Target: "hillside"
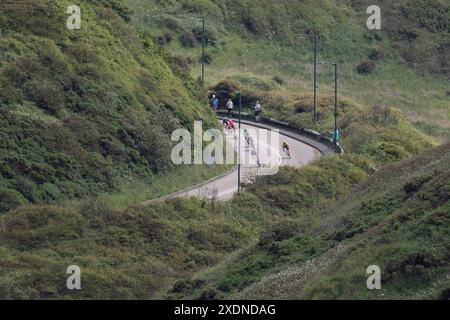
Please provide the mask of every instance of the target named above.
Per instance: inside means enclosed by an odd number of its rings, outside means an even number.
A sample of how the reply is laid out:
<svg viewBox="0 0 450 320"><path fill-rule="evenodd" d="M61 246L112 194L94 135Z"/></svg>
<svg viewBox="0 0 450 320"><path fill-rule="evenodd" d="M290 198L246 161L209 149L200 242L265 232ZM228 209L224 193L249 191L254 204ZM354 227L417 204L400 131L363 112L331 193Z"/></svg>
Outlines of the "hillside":
<svg viewBox="0 0 450 320"><path fill-rule="evenodd" d="M136 179L147 183L157 174L171 167L170 154L170 135L175 128L192 126L194 119L204 118L206 126L213 125L213 117L198 100L199 87L173 73L165 53L160 51L151 40L140 36L129 23L132 11L118 1L82 1L82 30L70 30L66 28L68 1L45 0L41 1L23 0L19 1L1 1L0 8L0 137L0 212L28 203L46 203L97 195L106 192L117 191L125 180Z"/></svg>
<svg viewBox="0 0 450 320"><path fill-rule="evenodd" d="M315 225L311 231L301 230L300 235L272 243L279 248L287 248L292 251L296 246L303 251L308 251L308 245L304 246L304 237L315 235L316 239L330 243L330 249L322 254L313 254L307 259L267 278L243 291L237 297L249 299L401 299L448 299L450 284L448 275L450 271L448 222L450 218L450 145L447 144L420 157L385 167L366 182L352 189L351 193L339 200L326 204L327 209L323 208L315 212L316 217L323 217L323 221ZM366 287L366 268L371 265L379 265L382 271L382 290L369 291ZM263 251L262 242L258 250Z"/></svg>
<svg viewBox="0 0 450 320"><path fill-rule="evenodd" d="M300 169L282 169L278 175L260 179L231 201L219 202L214 200L176 199L161 204L117 209L106 199L83 200L78 206L35 205L18 208L2 215L2 231L0 235L0 251L3 257L0 263L0 298L13 299L87 298L128 299L180 298L187 297L210 299L227 297L271 272L281 260L271 258L272 253L284 261L283 266L299 259L298 254L304 259L327 251L336 243L333 239L323 240L308 236L295 245L287 242L287 247L277 247L279 242L303 233L303 228L310 230L311 223L305 217L319 224L323 219L314 215L317 205L346 195L351 187L366 180L384 164L428 150L433 143L413 128L400 113L387 109L380 119L389 119L389 122L380 122L374 136L381 143L376 152L349 153L344 156L324 158ZM83 269L83 291L69 292L64 285L64 269L75 262ZM356 105L346 102L347 116L358 130L363 130L366 124L379 116L377 109L363 114ZM387 132L403 137L416 136L416 140L404 139L387 139ZM260 254L257 243L264 243Z"/></svg>
<svg viewBox="0 0 450 320"><path fill-rule="evenodd" d="M283 299L449 299L449 290L450 134L450 45L449 4L443 0L381 0L385 23L381 31L369 32L366 27L367 0L282 0L278 1L222 0L81 0L82 30L67 30L66 25L68 0L4 0L0 4L0 299L228 299L232 298ZM282 168L276 176L259 177L228 201L179 198L143 206L144 201L182 189L223 172L226 166L173 166L170 159L172 130L192 127L194 120L204 120L205 128L218 125L206 101L214 91L222 101L241 92L245 112L259 99L263 104L263 115L292 123L299 128L310 128L327 134L333 129L333 78L330 66L320 65L317 122L312 121L311 44L313 32L319 39L319 61L339 62L338 128L345 154L320 158L300 168ZM208 45L205 86L198 79L200 72L200 21L191 19L206 16ZM366 287L366 267L379 264L382 271L382 291L368 291ZM69 291L66 286L66 267L75 264L82 269L82 290Z"/></svg>
<svg viewBox="0 0 450 320"><path fill-rule="evenodd" d="M274 78L283 81L285 89L293 93L310 93L312 89L312 34L318 35L318 61L339 62L340 93L363 105L386 105L400 108L420 128L429 133L443 135L446 140L449 136L450 120L449 106L450 44L450 11L448 2L441 0L418 0L382 1L378 3L382 10L382 30L369 31L366 26L366 9L372 2L351 0L327 1L304 0L300 1L259 1L256 7L253 1L241 0L199 0L191 1L125 0L137 11L132 20L138 29L154 38L156 43L168 50L180 66L196 78L200 75L201 22L188 18L206 16L207 55L206 82L212 86L227 78L235 76L254 76L270 80ZM318 65L318 81L319 93L327 94L333 87L333 74L330 66ZM356 68L366 61L376 68L360 74Z"/></svg>

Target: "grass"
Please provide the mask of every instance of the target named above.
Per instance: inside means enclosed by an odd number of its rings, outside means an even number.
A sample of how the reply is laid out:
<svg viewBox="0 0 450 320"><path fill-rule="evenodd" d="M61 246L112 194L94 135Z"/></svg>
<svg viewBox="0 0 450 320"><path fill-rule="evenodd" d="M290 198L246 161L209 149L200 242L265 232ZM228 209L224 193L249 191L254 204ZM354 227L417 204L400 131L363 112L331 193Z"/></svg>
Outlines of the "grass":
<svg viewBox="0 0 450 320"><path fill-rule="evenodd" d="M278 76L286 80L288 91L298 93L308 93L312 91L312 40L303 34L314 31L319 37L319 61L338 62L340 66L339 93L365 106L384 105L399 108L413 121L424 121L446 129L450 127L450 101L447 94L449 84L447 63L448 23L437 24L431 21L445 21L449 11L444 2L432 3L427 0L399 1L395 5L384 0L382 6L391 13L385 18L381 32L369 32L365 26L365 11L370 2L341 1L319 5L310 1L293 4L283 0L275 8L264 1L257 7L251 7L247 1L225 2L221 7L210 1L196 1L194 6L187 6L182 0L163 4L151 1L129 0L128 3L139 11L134 17L133 23L144 32L154 37L167 32L171 32L173 40L163 47L171 54L190 59L190 75L195 78L200 75L201 46L189 49L183 47L177 39L177 34L198 28L197 23L184 17L206 15L208 36L215 40L207 48L207 52L212 58L212 63L207 65L206 74L207 85L214 86L222 80L238 75L248 74L267 79ZM332 67L319 66L319 90L323 95L333 90ZM373 51L378 52L375 73L361 76L356 70L357 65L369 59ZM405 39L406 32L417 35L415 39ZM275 16L268 16L269 12L278 12ZM429 19L428 26L420 19ZM429 52L434 52L435 56L431 60ZM428 44L427 38L436 40Z"/></svg>
<svg viewBox="0 0 450 320"><path fill-rule="evenodd" d="M447 276L450 269L448 262L448 228L444 225L448 218L449 201L448 184L450 145L447 144L413 159L386 166L367 180L354 186L333 200L327 200L311 208L304 204L302 208L295 206L301 212L294 215L291 209L285 212L290 218L285 218L262 233L257 244L247 248L218 270L214 269L196 275L190 281L204 283L202 287L194 291L187 291L184 297L195 298L205 288L214 288L217 298L253 299L439 299L450 284ZM373 264L380 265L382 272L382 291L371 291L366 288L366 268ZM285 180L276 184L281 188L286 185L293 187L300 184ZM266 192L261 192L259 196L262 201L268 202ZM293 232L286 230L286 224L295 228ZM265 185L268 181L259 181Z"/></svg>
<svg viewBox="0 0 450 320"><path fill-rule="evenodd" d="M9 199L0 207L3 212L25 203L59 203L63 201L93 197L101 194L118 192L126 181L151 182L172 169L170 136L175 129L192 128L194 120L203 119L205 127L216 127L215 117L198 98L202 90L196 82L175 75L164 52L160 51L149 39L137 33L129 23L130 12L122 1L82 1L80 5L83 13L83 31L67 30L63 22L69 1L41 1L37 6L33 1L25 0L18 5L8 1L0 4L0 26L2 30L0 64L0 107L2 131L0 135L0 189L4 198ZM37 19L44 12L49 13Z"/></svg>
<svg viewBox="0 0 450 320"><path fill-rule="evenodd" d="M151 27L138 35L128 23L130 11L119 1L83 1L83 12L87 12L86 36L69 35L57 28L58 12L50 10L47 19L36 20L34 12L0 4L0 23L2 27L0 92L2 121L0 171L1 218L0 247L0 299L71 299L236 298L439 298L448 287L449 144L430 150L437 142L417 129L445 138L448 115L448 101L445 76L445 49L425 69L427 52L438 47L397 39L403 27L424 37L432 35L445 45L445 25L429 24L430 17L446 15L445 9L429 12L415 0L406 22L386 25L389 33L367 35L355 1L320 2L284 0L277 4L264 0L257 6L247 0L216 2L206 0L161 2L126 0L136 7L135 25ZM207 68L208 85L231 84L240 88L247 105L260 97L266 115L289 121L296 125L328 132L332 126L332 77L328 69L320 68L319 122L311 122L311 57L309 45L294 38L293 31L315 31L321 36L321 60L338 60L342 64L339 126L346 155L320 159L300 169L284 168L274 177L260 177L231 201L175 199L157 205L129 206L179 189L224 171L224 167L171 168L167 165L168 135L179 126L189 127L194 119L202 118L213 125L213 114L206 109L205 94L197 84L199 47L184 50L176 39L183 32L196 30L198 23L180 16L207 14L209 37L217 42L207 47L213 61ZM383 292L368 292L365 287L365 266L376 263L383 269ZM373 73L362 77L353 70L374 49L383 49L384 56ZM67 266L75 264L82 268L82 292L69 292L65 287ZM171 30L173 40L162 49L153 44L150 38ZM51 9L50 1L43 1L38 8ZM423 22L414 13L425 10ZM272 79L277 76L286 82L282 86ZM408 67L403 56L407 52L410 61ZM242 10L229 10L234 3Z"/></svg>
<svg viewBox="0 0 450 320"><path fill-rule="evenodd" d="M70 201L65 205L78 207L90 201L98 201L101 203L107 203L109 208L118 209L138 204L164 196L184 189L203 182L213 178L228 171L230 168L224 165L216 166L211 166L191 165L176 168L165 173L156 175L149 181L132 180L120 187L120 191L116 193L109 193L90 199L85 199Z"/></svg>

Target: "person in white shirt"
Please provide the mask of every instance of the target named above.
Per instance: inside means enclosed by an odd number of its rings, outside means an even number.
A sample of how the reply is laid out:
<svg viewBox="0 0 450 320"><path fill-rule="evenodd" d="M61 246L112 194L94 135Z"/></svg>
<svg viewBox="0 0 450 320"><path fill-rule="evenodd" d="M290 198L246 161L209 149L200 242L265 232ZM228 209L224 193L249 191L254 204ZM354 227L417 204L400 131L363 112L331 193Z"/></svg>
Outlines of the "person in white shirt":
<svg viewBox="0 0 450 320"><path fill-rule="evenodd" d="M257 121L257 123L260 119L260 117L262 109L260 104L258 100L254 108L255 114L255 121Z"/></svg>
<svg viewBox="0 0 450 320"><path fill-rule="evenodd" d="M234 105L231 99L229 99L226 105L226 106L228 113L228 117L231 117L231 114L234 108Z"/></svg>

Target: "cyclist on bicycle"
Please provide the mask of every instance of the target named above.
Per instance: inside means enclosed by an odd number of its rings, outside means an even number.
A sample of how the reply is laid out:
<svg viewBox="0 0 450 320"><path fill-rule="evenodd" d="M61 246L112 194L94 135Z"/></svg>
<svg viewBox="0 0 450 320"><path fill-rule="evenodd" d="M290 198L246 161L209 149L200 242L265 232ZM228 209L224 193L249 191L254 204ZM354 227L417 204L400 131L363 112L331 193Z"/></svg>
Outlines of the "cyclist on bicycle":
<svg viewBox="0 0 450 320"><path fill-rule="evenodd" d="M247 143L248 145L249 143L250 134L247 128L245 128L244 131L244 137Z"/></svg>
<svg viewBox="0 0 450 320"><path fill-rule="evenodd" d="M233 129L231 130L235 131L237 130L235 122L231 119L229 119L228 122L228 129Z"/></svg>
<svg viewBox="0 0 450 320"><path fill-rule="evenodd" d="M289 145L285 140L282 145L282 149L284 153L285 152L288 156L289 158L291 157L290 152L290 147Z"/></svg>

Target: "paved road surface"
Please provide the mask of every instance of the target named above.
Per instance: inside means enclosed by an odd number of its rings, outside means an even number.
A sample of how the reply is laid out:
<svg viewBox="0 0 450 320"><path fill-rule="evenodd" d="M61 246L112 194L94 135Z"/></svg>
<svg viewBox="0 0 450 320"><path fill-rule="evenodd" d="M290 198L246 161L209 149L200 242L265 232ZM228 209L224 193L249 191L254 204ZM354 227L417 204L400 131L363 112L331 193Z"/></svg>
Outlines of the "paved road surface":
<svg viewBox="0 0 450 320"><path fill-rule="evenodd" d="M269 130L256 127L248 124L243 124L242 129L247 128L254 141L254 148L249 146L242 134L241 139L241 157L242 161L241 172L242 182L249 182L257 176L270 173L277 170L277 166L283 166L300 167L322 155L319 151L311 146L292 138L286 136L280 133L277 142L276 136L271 139L265 138L269 136ZM236 169L226 174L211 180L203 184L190 189L147 202L146 204L158 202L168 199L180 197L197 197L206 199L210 199L214 197L221 200L226 200L232 197L238 191L238 173ZM226 136L227 142L235 144L235 150L237 150L238 140L237 134L227 133ZM290 145L291 151L291 159L281 150L284 140ZM257 151L260 166L257 165L257 161L254 152L252 156L252 149Z"/></svg>

